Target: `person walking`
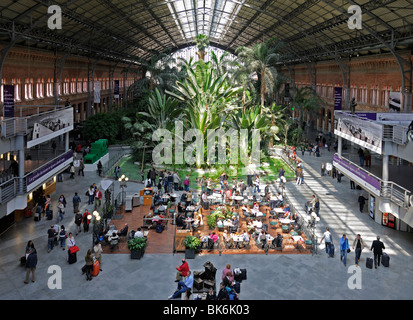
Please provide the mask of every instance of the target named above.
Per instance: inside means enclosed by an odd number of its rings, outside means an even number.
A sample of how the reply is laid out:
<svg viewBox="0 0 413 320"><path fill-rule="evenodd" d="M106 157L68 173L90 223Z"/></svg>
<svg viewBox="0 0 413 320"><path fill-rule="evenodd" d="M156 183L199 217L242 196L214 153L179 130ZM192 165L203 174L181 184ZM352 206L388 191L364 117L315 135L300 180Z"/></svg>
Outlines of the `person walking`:
<svg viewBox="0 0 413 320"><path fill-rule="evenodd" d="M365 244L360 234L357 234L356 238L353 243L353 249L355 252L355 263L357 267L360 260L361 253L365 246Z"/></svg>
<svg viewBox="0 0 413 320"><path fill-rule="evenodd" d="M77 192L75 192L75 194L72 200L73 204L74 214L76 214L79 210L79 205L81 201L81 198L79 197Z"/></svg>
<svg viewBox="0 0 413 320"><path fill-rule="evenodd" d="M347 239L345 234L344 233L341 239L340 237L340 257L341 261L343 261L344 266L346 266L347 256L347 255L349 248L348 239Z"/></svg>
<svg viewBox="0 0 413 320"><path fill-rule="evenodd" d="M380 236L377 236L377 240L374 240L372 243L370 250L373 250L374 258L374 262L376 270L378 265L379 266L380 266L380 262L383 251L381 250L385 249L384 243L380 241Z"/></svg>
<svg viewBox="0 0 413 320"><path fill-rule="evenodd" d="M83 220L83 216L82 215L78 210L75 215L76 234L77 236L80 231L81 233L81 225Z"/></svg>
<svg viewBox="0 0 413 320"><path fill-rule="evenodd" d="M58 207L57 217L56 224L57 224L63 220L65 211L65 207L63 203L60 201L59 200Z"/></svg>
<svg viewBox="0 0 413 320"><path fill-rule="evenodd" d="M103 197L103 194L102 193L97 187L96 190L94 194L95 194L95 208L97 208L101 206L101 201Z"/></svg>
<svg viewBox="0 0 413 320"><path fill-rule="evenodd" d="M76 244L75 240L71 232L68 235L67 239L66 237L65 249L66 249L68 253L67 259L69 262L70 248L76 245Z"/></svg>
<svg viewBox="0 0 413 320"><path fill-rule="evenodd" d="M321 177L325 176L326 169L325 164L326 163L322 162L321 167Z"/></svg>
<svg viewBox="0 0 413 320"><path fill-rule="evenodd" d="M54 240L57 234L55 228L54 230L54 225L51 225L47 232L48 238L48 254L52 249L53 251L54 244Z"/></svg>
<svg viewBox="0 0 413 320"><path fill-rule="evenodd" d="M323 240L325 241L325 245L326 253L330 255L331 249L329 248L333 245L332 236L330 232L328 227L326 227L325 231L321 240L320 241L320 245L323 241Z"/></svg>
<svg viewBox="0 0 413 320"><path fill-rule="evenodd" d="M70 178L73 179L74 179L75 173L75 168L73 164L73 162L70 167Z"/></svg>
<svg viewBox="0 0 413 320"><path fill-rule="evenodd" d="M90 214L87 209L86 209L83 215L82 221L83 225L84 232L88 232L89 231L89 227L90 221L91 219L88 218Z"/></svg>
<svg viewBox="0 0 413 320"><path fill-rule="evenodd" d="M115 179L118 180L120 171L121 169L119 165L117 163L114 170L115 175Z"/></svg>
<svg viewBox="0 0 413 320"><path fill-rule="evenodd" d="M98 175L101 176L102 172L103 166L100 160L97 165Z"/></svg>
<svg viewBox="0 0 413 320"><path fill-rule="evenodd" d="M59 239L60 245L63 251L64 249L65 251L65 244L67 236L67 235L64 225L61 225L61 227L59 233Z"/></svg>
<svg viewBox="0 0 413 320"><path fill-rule="evenodd" d="M32 282L35 282L35 272L38 260L37 259L37 254L36 249L32 248L30 248L28 256L27 256L25 265L26 271L26 275L24 283L27 284L29 283L30 272L31 274Z"/></svg>
<svg viewBox="0 0 413 320"><path fill-rule="evenodd" d="M86 273L87 282L88 281L92 280L92 275L91 275L93 268L93 257L92 252L89 248L85 257L85 265L83 269L84 272L82 273Z"/></svg>
<svg viewBox="0 0 413 320"><path fill-rule="evenodd" d="M254 182L254 193L258 192L259 194L260 190L260 180L258 175L257 174Z"/></svg>
<svg viewBox="0 0 413 320"><path fill-rule="evenodd" d="M80 175L84 176L84 167L85 169L84 161L82 158L80 161L78 173L79 177Z"/></svg>
<svg viewBox="0 0 413 320"><path fill-rule="evenodd" d="M365 205L365 201L369 200L368 199L364 197L362 193L359 196L358 200L359 204L360 211L362 214L364 206Z"/></svg>
<svg viewBox="0 0 413 320"><path fill-rule="evenodd" d="M102 254L103 250L101 244L99 240L96 240L95 244L93 248L93 250L94 256L99 263L100 269L101 272L102 270L101 268L102 264Z"/></svg>
<svg viewBox="0 0 413 320"><path fill-rule="evenodd" d="M87 194L89 198L88 201L88 205L93 204L94 202L94 194L95 190L93 185L91 185L86 193L86 196Z"/></svg>

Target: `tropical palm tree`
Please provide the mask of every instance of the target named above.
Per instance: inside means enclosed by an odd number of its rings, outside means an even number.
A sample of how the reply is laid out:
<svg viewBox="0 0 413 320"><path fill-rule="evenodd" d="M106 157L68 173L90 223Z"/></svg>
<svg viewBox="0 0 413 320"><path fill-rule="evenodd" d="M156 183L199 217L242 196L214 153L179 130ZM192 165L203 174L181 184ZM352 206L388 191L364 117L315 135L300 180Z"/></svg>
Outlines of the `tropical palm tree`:
<svg viewBox="0 0 413 320"><path fill-rule="evenodd" d="M167 53L161 53L156 55L152 55L150 61L142 61L142 68L144 73L143 77L131 85L129 89L133 91L135 97L141 96L141 95L152 91L156 87L160 88L164 90L168 82L173 81L177 78L177 72L176 68L172 67L175 63L173 56Z"/></svg>
<svg viewBox="0 0 413 320"><path fill-rule="evenodd" d="M209 47L210 42L209 37L203 34L199 34L195 37L194 42L194 43L198 49L198 50L197 54L200 60L204 60L206 54L205 49Z"/></svg>
<svg viewBox="0 0 413 320"><path fill-rule="evenodd" d="M293 98L292 105L298 109L299 115L299 123L302 123L303 118L305 113L314 113L319 110L321 106L325 106L326 104L324 101L317 93L313 88L306 86L296 90Z"/></svg>
<svg viewBox="0 0 413 320"><path fill-rule="evenodd" d="M275 66L281 57L279 50L283 44L275 38L272 38L263 43L258 43L251 48L243 46L236 49L236 52L240 63L251 67L251 70L256 72L258 76L258 80L260 81L260 86L261 106L264 106L265 102L265 98L267 94L271 94L273 92L274 86L277 80L277 70Z"/></svg>

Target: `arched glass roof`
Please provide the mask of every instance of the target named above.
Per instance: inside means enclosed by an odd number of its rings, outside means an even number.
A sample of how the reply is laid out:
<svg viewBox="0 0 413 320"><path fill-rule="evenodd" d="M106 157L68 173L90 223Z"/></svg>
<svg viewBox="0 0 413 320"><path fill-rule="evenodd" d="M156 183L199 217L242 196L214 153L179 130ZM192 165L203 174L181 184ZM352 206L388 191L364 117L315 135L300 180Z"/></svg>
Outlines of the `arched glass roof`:
<svg viewBox="0 0 413 320"><path fill-rule="evenodd" d="M194 37L200 33L208 35L213 46L232 52L239 46L248 46L275 37L285 42L283 52L290 57L290 63L336 59L355 54L364 55L412 49L413 15L413 0L376 0L372 1L312 0L285 1L265 0L87 0L59 0L55 1L37 0L2 0L0 4L0 42L2 50L11 43L86 56L91 59L105 59L139 65L141 60L148 60L153 54L169 50L173 51L192 45ZM48 20L51 15L46 12L50 5L58 5L62 12L62 29L48 29ZM351 5L358 7L362 14L362 29L350 29L347 22L354 14L348 10Z"/></svg>

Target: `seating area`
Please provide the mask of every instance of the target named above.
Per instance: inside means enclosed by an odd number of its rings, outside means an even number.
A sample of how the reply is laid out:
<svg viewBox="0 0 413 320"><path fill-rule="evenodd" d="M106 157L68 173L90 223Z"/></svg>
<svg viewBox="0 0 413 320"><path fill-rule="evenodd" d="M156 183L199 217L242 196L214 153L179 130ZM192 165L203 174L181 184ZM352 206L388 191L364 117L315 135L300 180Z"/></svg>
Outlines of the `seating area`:
<svg viewBox="0 0 413 320"><path fill-rule="evenodd" d="M133 208L132 212L123 212L122 219L110 221L119 230L126 222L129 226L129 231L141 228L150 242L147 248L147 252L160 253L185 252L183 241L186 235L192 235L200 239L200 245L196 253L209 254L231 254L260 253L271 254L276 253L311 254L311 240L307 239L302 229L303 221L289 212L284 212L284 203L269 201L259 194L241 196L241 195L227 197L216 191L213 198L209 196L207 202L202 201L202 196L195 193L193 201L189 202L181 201L182 191L169 194L163 194L153 207L145 205ZM127 249L127 241L121 241L113 252L122 253L130 253Z"/></svg>

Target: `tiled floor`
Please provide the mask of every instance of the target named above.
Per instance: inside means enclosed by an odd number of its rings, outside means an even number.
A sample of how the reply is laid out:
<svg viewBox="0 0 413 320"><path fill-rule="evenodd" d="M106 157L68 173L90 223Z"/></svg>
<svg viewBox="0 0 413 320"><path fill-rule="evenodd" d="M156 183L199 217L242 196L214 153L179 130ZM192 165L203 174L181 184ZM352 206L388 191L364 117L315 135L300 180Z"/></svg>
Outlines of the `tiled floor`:
<svg viewBox="0 0 413 320"><path fill-rule="evenodd" d="M349 254L346 268L340 260L338 252L334 258L328 258L324 251L324 245L319 245L317 255L272 254L201 254L188 261L191 270L202 270L205 261L212 261L219 277L226 265L248 269L248 279L242 283L240 300L296 300L300 299L317 300L358 300L362 299L373 300L391 299L408 300L413 299L413 234L392 230L373 221L366 213L359 213L357 202L358 190L351 190L347 178L340 183L328 177L319 177L320 161L331 161L332 153L322 152L321 158L303 157L306 172L304 185L298 186L293 183L287 183L285 192L295 207L302 211L304 201L316 193L321 200L321 220L315 231L320 237L325 227L329 225L336 243L343 233L347 234L351 243L356 233L361 233L368 246L376 235L380 235L390 256L390 268L366 269L365 260L369 254L368 250L363 251L359 269L354 269L354 251ZM92 245L92 233L80 233L75 239L80 249L77 263L70 266L67 262L67 252L57 248L48 254L46 233L51 221L36 222L28 218L17 223L0 236L0 299L5 300L94 300L165 300L176 288L176 268L184 257L183 253L172 253L171 248L165 248L166 253L148 253L140 260L132 260L128 254L103 254L102 272L91 281L87 281L81 270L86 252ZM85 177L76 176L74 180L65 179L62 183L58 182L56 195L51 196L56 208L56 196L63 193L69 201L63 223L67 230L74 231L71 198L76 190L82 196L89 185L95 181L99 186L101 179L94 173L85 172ZM35 283L23 284L25 272L19 264L19 259L23 254L28 239L33 239L38 252L37 278ZM138 192L142 187L140 183L129 182L128 193ZM357 272L361 289L352 289L351 283ZM61 279L61 289L51 287L50 282ZM90 208L83 198L81 209ZM120 190L118 182L114 182L115 194ZM139 225L140 221L131 219L131 226ZM167 237L168 233L160 235Z"/></svg>

